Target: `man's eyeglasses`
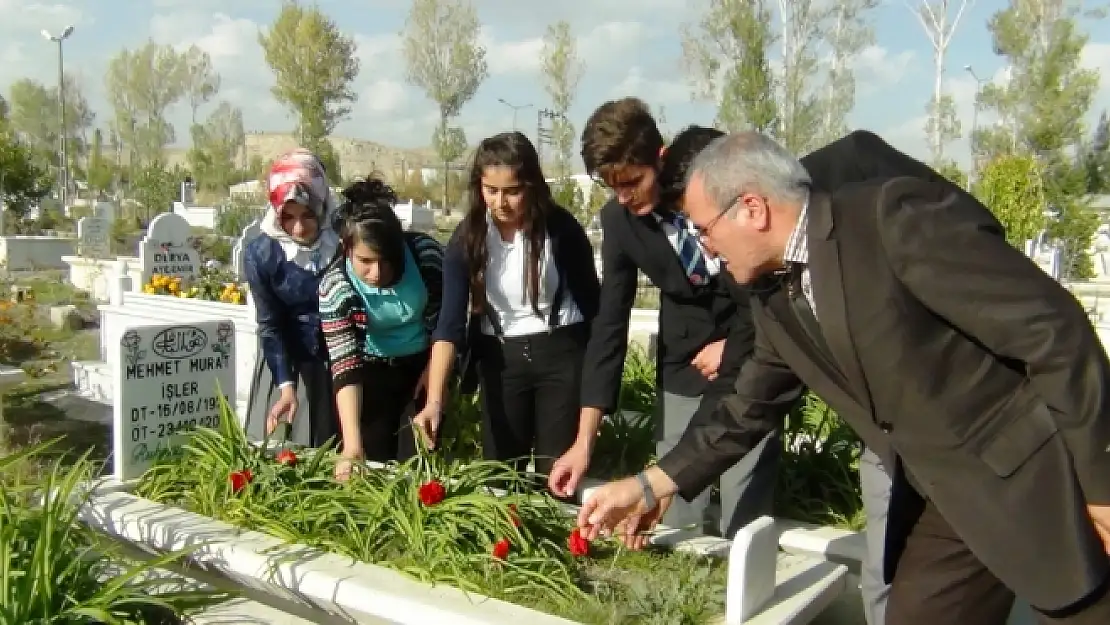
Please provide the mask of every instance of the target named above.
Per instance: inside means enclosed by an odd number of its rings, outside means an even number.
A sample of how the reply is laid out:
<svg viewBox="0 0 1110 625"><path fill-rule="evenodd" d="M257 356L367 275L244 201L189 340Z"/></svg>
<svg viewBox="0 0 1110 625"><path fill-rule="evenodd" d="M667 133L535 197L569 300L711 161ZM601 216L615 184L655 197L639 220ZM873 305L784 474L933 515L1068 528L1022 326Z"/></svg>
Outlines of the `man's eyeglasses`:
<svg viewBox="0 0 1110 625"><path fill-rule="evenodd" d="M693 227L699 239L703 244L707 242L713 228L720 220L730 213L743 194L737 194L717 215L703 226L699 227L695 225Z"/></svg>

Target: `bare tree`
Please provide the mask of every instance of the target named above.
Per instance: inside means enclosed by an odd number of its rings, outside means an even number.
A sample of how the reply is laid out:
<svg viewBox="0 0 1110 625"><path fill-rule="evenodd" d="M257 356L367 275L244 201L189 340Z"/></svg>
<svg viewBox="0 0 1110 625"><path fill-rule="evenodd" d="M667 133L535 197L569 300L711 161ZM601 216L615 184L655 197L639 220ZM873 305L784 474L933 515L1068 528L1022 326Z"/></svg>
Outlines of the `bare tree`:
<svg viewBox="0 0 1110 625"><path fill-rule="evenodd" d="M542 66L544 77L544 87L552 101L552 109L557 115L552 124L552 133L558 157L556 174L561 178L569 173L575 137L573 124L569 120L569 110L572 104L585 67L584 61L578 56L576 42L572 34L569 22L563 20L549 26L545 34L542 55Z"/></svg>
<svg viewBox="0 0 1110 625"><path fill-rule="evenodd" d="M943 80L947 50L967 8L973 4L974 0L907 0L907 6L919 21L933 48L934 79L932 96L927 106L928 116L925 129L929 139L933 164L940 165L944 159L945 144L961 137L961 127L951 95L945 93Z"/></svg>

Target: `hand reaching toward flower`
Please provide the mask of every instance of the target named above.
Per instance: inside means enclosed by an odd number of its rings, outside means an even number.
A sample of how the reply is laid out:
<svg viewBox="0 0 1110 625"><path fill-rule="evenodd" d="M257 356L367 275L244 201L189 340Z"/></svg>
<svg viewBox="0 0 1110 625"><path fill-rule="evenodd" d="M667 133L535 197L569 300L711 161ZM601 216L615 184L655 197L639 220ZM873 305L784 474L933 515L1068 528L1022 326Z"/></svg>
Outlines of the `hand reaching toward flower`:
<svg viewBox="0 0 1110 625"><path fill-rule="evenodd" d="M428 449L435 449L438 438L438 430L442 419L439 402L429 401L425 405L421 411L413 418L413 423L418 429Z"/></svg>
<svg viewBox="0 0 1110 625"><path fill-rule="evenodd" d="M583 504L579 512L577 523L583 534L588 540L596 539L600 535L615 532L625 545L632 549L640 549L647 543L648 535L669 506L676 487L673 481L656 466L643 472L659 502L649 508L646 502L644 487L635 476L608 483L594 491Z"/></svg>
<svg viewBox="0 0 1110 625"><path fill-rule="evenodd" d="M590 443L576 443L554 462L548 478L548 487L556 496L565 497L570 497L574 495L588 468L592 450Z"/></svg>
<svg viewBox="0 0 1110 625"><path fill-rule="evenodd" d="M298 402L293 384L288 384L281 388L281 394L279 398L272 407L267 418L266 429L267 436L271 435L281 423L292 423L296 415L298 408Z"/></svg>

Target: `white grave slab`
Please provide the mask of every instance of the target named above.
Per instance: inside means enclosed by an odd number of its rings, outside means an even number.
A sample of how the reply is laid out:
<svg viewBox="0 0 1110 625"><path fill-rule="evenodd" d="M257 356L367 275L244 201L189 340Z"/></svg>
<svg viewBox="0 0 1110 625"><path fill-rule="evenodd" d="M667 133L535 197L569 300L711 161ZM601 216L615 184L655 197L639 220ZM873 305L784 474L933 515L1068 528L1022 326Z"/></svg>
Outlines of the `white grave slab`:
<svg viewBox="0 0 1110 625"><path fill-rule="evenodd" d="M154 275L176 276L188 281L198 277L201 265L199 252L193 248L189 241L191 234L189 223L181 216L171 213L163 213L152 220L146 234L140 244L141 283L146 285Z"/></svg>
<svg viewBox="0 0 1110 625"><path fill-rule="evenodd" d="M232 263L232 268L235 275L241 280L245 279L243 271L244 266L246 249L250 243L261 234L260 222L260 218L252 221L243 229L240 236L233 245L231 257Z"/></svg>
<svg viewBox="0 0 1110 625"><path fill-rule="evenodd" d="M106 258L110 257L111 237L111 221L95 216L87 216L79 219L77 223L78 243L78 255L87 258Z"/></svg>
<svg viewBox="0 0 1110 625"><path fill-rule="evenodd" d="M234 407L235 398L226 395L235 391L235 332L233 321L221 320L174 325L147 325L131 327L125 331L115 349L119 350L114 380L113 442L114 476L119 481L137 478L163 455L179 453L188 432L197 427L218 427L220 417L220 394Z"/></svg>

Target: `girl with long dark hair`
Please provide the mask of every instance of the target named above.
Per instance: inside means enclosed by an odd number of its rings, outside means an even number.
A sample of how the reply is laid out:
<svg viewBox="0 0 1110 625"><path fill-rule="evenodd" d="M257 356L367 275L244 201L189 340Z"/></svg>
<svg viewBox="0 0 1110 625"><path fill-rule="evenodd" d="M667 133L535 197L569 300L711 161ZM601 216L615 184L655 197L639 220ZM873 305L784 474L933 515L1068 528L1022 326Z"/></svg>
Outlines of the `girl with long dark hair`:
<svg viewBox="0 0 1110 625"><path fill-rule="evenodd" d="M320 314L329 357L341 434L341 459L336 468L337 478L346 479L355 461L366 459L383 462L407 457L414 452L413 433L406 415L422 393L427 374L431 331L436 325L439 314L443 273L443 246L423 233L405 232L393 208L398 199L392 188L376 177L354 183L342 192L345 199L339 208L341 250L327 268L319 289Z"/></svg>
<svg viewBox="0 0 1110 625"><path fill-rule="evenodd" d="M533 453L537 472L547 474L554 460L572 446L578 435L580 368L591 320L597 313L600 287L591 247L584 230L571 213L554 202L542 172L538 154L524 134L514 131L489 137L478 145L469 177L469 210L447 244L444 273L443 307L433 341L428 387L429 401L415 420L430 441L434 442L449 377L457 353L468 348L477 368L483 408L483 451L486 459L514 460L522 471Z"/></svg>

